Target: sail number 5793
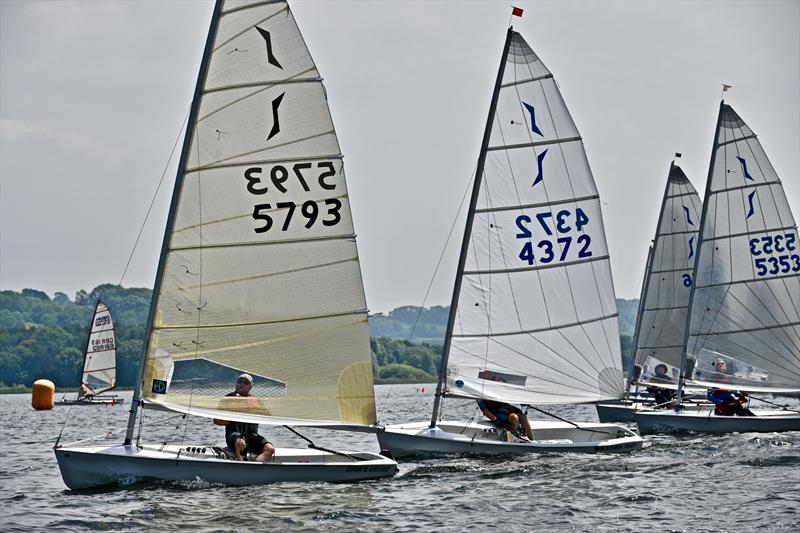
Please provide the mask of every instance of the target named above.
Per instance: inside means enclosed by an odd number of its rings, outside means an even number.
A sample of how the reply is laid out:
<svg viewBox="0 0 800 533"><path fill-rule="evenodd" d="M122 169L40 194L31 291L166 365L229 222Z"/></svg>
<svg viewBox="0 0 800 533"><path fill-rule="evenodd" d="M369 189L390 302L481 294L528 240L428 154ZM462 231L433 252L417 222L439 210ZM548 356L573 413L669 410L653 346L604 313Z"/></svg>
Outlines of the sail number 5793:
<svg viewBox="0 0 800 533"><path fill-rule="evenodd" d="M516 219L517 231L516 239L529 239L523 245L519 253L518 257L529 265L535 264L537 259L540 264L566 261L570 254L571 249L573 257L586 258L593 256L590 248L591 238L588 234L582 233L575 238L567 234L574 232L582 232L583 228L589 223L589 218L581 208L577 208L574 213L570 210L561 210L557 212L542 212L535 214L533 219L528 215L519 215ZM534 232L540 234L543 238L534 245Z"/></svg>
<svg viewBox="0 0 800 533"><path fill-rule="evenodd" d="M251 167L246 169L243 176L246 181L246 189L250 194L258 196L270 193L282 195L292 189L296 194L300 188L305 193L311 192L312 186L327 191L336 190L336 184L329 181L336 173L332 162L316 162L316 172L312 171L314 164L310 162L302 162L291 165L291 174L285 165L273 165L267 173L263 167ZM274 225L273 217L276 211L282 211L285 215L280 226L282 231L287 231L293 219L298 220L306 229L310 229L318 220L325 226L333 226L341 222L342 201L334 197L320 200L307 200L301 203L290 201L271 203L260 203L253 206L252 218L260 224L253 228L256 233L268 232ZM294 215L299 207L299 216Z"/></svg>

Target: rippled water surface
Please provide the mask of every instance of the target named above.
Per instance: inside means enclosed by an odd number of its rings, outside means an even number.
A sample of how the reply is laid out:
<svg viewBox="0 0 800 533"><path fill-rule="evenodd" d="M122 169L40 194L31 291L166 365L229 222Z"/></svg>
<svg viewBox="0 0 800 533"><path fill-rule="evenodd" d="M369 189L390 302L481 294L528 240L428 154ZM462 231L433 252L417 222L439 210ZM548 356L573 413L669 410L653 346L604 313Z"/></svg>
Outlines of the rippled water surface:
<svg viewBox="0 0 800 533"><path fill-rule="evenodd" d="M800 432L777 434L692 435L647 437L644 450L624 455L545 454L514 458L442 458L400 462L400 475L390 479L352 484L292 483L248 488L215 486L204 483L150 483L97 491L72 492L63 485L51 447L68 417L62 441L66 442L111 431L122 441L129 406L59 407L46 413L31 410L29 395L0 395L0 528L4 531L178 531L323 530L356 531L521 531L525 530L616 531L800 531ZM428 420L433 399L431 386L376 386L381 423ZM144 441L153 442L165 439L208 445L223 438L223 429L199 418L183 425L179 419L160 413L145 417ZM318 445L341 449L379 450L373 435L303 429ZM557 415L583 421L597 421L593 406L566 406L552 409ZM284 428L261 429L276 445L304 447L305 443ZM444 410L447 418L467 419L477 413L474 402L450 401ZM788 400L794 407L800 407L798 400Z"/></svg>

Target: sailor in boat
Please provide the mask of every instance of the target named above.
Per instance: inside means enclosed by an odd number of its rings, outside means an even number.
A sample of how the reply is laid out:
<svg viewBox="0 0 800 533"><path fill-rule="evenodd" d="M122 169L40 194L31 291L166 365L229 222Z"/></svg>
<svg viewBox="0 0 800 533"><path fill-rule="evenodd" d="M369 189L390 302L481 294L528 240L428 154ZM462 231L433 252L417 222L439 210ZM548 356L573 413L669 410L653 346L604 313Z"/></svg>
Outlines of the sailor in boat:
<svg viewBox="0 0 800 533"><path fill-rule="evenodd" d="M225 426L226 442L228 447L233 453L236 460L246 460L248 452L253 456L255 461L266 462L271 461L275 450L273 445L264 437L258 434L258 425L249 423L233 422L214 418L213 423L220 426ZM256 397L252 391L253 377L245 373L239 376L233 392L226 394L226 397Z"/></svg>
<svg viewBox="0 0 800 533"><path fill-rule="evenodd" d="M526 415L518 408L506 403L483 399L478 400L478 405L483 414L498 427L504 429L509 430L515 435L521 438L520 425L525 429L525 436L529 440L533 440L532 430Z"/></svg>
<svg viewBox="0 0 800 533"><path fill-rule="evenodd" d="M85 383L81 383L80 390L81 388L81 393L78 395L82 398L89 400L93 399L94 395L94 391Z"/></svg>
<svg viewBox="0 0 800 533"><path fill-rule="evenodd" d="M675 394L673 390L650 385L647 389L650 394L652 394L657 408L670 408ZM672 379L667 374L668 369L666 365L661 363L655 366L655 375L651 378L651 382L656 383L672 383Z"/></svg>
<svg viewBox="0 0 800 533"><path fill-rule="evenodd" d="M742 392L728 390L717 388L712 388L707 390L707 399L715 405L714 414L724 416L756 416L745 405L748 401L746 394ZM721 375L718 380L725 383L730 382L730 375L725 361L720 359L716 363L716 372Z"/></svg>

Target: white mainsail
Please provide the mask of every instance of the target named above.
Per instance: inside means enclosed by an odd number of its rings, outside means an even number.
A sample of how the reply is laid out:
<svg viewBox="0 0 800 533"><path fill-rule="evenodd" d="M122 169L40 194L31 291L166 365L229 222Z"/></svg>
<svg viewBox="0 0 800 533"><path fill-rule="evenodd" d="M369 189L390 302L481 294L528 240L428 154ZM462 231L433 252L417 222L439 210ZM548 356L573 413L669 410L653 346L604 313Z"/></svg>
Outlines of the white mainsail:
<svg viewBox="0 0 800 533"><path fill-rule="evenodd" d="M641 383L648 383L658 363L666 365L673 382L677 384L686 325L686 317L692 282L692 273L695 257L702 206L699 195L683 171L673 163L670 168L653 245L644 281L644 286L639 308L636 330L634 334L635 346L634 364L642 368Z"/></svg>
<svg viewBox="0 0 800 533"><path fill-rule="evenodd" d="M224 1L210 44L207 70L200 75L196 119L191 122L173 201L174 220L168 226L156 295L143 382L144 402L191 414L272 424L374 424L375 410L366 304L340 149L329 110L323 83L286 2ZM253 398L225 397L243 371L254 376Z"/></svg>
<svg viewBox="0 0 800 533"><path fill-rule="evenodd" d="M704 203L686 345L686 370L695 384L716 385L754 391L800 391L800 241L796 224L781 182L754 133L731 107L722 102ZM725 362L725 371L718 371L720 362Z"/></svg>
<svg viewBox="0 0 800 533"><path fill-rule="evenodd" d="M114 326L110 311L105 304L98 302L95 309L86 350L80 388L78 394L78 399L96 395L114 388L116 384L116 351Z"/></svg>
<svg viewBox="0 0 800 533"><path fill-rule="evenodd" d="M485 158L464 267L456 286L460 285L447 362L446 394L457 397L494 399L514 403L581 403L621 397L624 388L615 297L599 198L579 133L568 111L553 76L521 36L513 32L506 61Z"/></svg>

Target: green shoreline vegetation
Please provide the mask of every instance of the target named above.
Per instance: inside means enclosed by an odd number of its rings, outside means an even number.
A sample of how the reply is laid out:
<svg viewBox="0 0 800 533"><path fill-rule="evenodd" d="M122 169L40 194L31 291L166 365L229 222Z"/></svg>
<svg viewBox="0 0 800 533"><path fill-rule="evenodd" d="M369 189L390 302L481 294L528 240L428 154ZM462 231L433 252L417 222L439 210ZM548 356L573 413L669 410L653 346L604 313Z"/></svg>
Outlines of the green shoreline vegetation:
<svg viewBox="0 0 800 533"><path fill-rule="evenodd" d="M96 301L101 300L112 310L117 340L118 390L132 389L144 341L152 290L145 288L126 288L111 284L103 284L88 292L79 290L72 299L62 292L56 292L52 298L42 291L26 288L20 292L0 291L0 394L28 392L36 379L48 379L54 382L57 394L76 392L88 333L88 326ZM386 313L379 313L369 318L374 384L436 383L449 310L445 305L426 308L403 306ZM618 300L623 357L626 369L631 355L631 335L638 305L637 300Z"/></svg>

